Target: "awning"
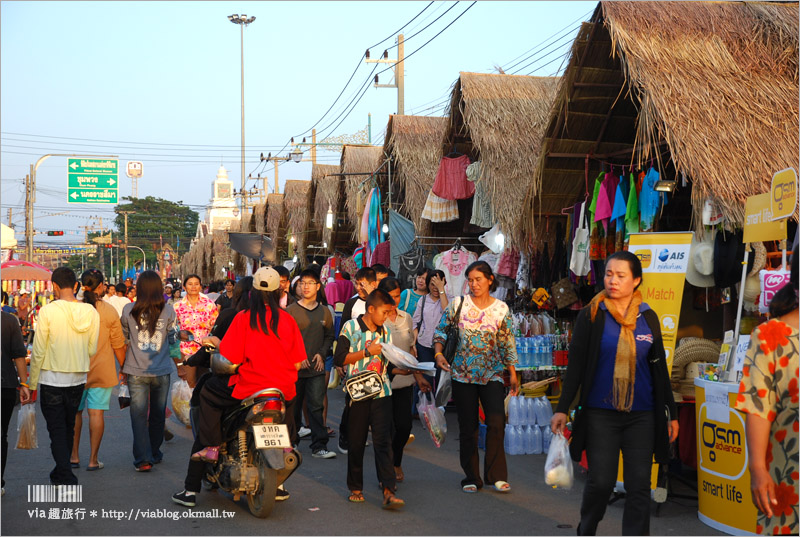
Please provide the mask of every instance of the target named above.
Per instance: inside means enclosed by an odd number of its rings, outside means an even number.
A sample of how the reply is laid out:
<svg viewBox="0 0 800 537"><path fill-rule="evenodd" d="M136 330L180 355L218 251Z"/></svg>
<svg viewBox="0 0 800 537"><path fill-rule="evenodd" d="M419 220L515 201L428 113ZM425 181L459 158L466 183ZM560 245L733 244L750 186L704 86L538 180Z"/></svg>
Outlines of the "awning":
<svg viewBox="0 0 800 537"><path fill-rule="evenodd" d="M259 233L228 232L228 236L231 249L251 259L261 261L274 261L275 257L275 253L272 241L267 235Z"/></svg>

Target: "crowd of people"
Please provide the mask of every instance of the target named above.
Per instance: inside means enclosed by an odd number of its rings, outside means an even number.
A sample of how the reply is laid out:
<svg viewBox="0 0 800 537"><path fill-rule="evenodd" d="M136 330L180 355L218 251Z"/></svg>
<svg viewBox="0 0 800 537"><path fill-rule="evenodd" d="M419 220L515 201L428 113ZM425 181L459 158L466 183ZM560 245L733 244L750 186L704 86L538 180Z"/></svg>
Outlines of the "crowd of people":
<svg viewBox="0 0 800 537"><path fill-rule="evenodd" d="M378 396L355 401L346 392L336 448L347 457L346 483L349 502L364 502L364 455L370 433L385 509L403 507L396 488L406 478L402 467L404 447L414 439L411 431L418 393L435 389L443 372L450 374L458 426L462 492L474 493L486 485L498 493L511 492L504 450L505 396L518 394L516 348L508 305L490 295L498 283L489 264L477 260L465 270L469 292L464 296L447 296L444 272L421 268L411 289L404 289L391 270L379 265L359 269L354 275L322 281L318 264L307 267L294 277L282 266L262 267L251 277L214 283L205 289L199 275L187 275L180 286L162 282L157 272L145 271L133 280L111 286L97 269L86 270L79 279L72 270L61 266L51 274L56 300L39 310L28 372L23 339L26 317L2 312L3 471L7 454L7 429L15 403L30 404L38 397L50 437L55 466L49 476L54 485L77 484L83 409L88 410L90 438L89 472L104 468L99 452L112 389L121 384L129 391L134 469L145 473L163 460L170 375L175 371L193 390L193 406L200 407L183 490L173 495L174 502L192 507L201 489L205 463L219 457L221 413L263 387L281 388L287 402L287 423L293 445L310 435L311 457L330 460L338 456L327 444L337 433L327 421L327 391L332 374L344 381L371 371L381 380ZM577 401L570 451L576 461L586 452L590 469L583 496L578 534L595 534L615 482L620 451L624 456L627 495L622 534L648 534L651 461L666 462L678 428L657 314L641 299L642 266L637 256L622 251L608 257L603 289L577 317L562 396L551 423L553 434L564 433L572 404ZM772 472L779 458L773 449L796 423L797 252L795 248L790 285L778 296L771 323L758 327L748 358L738 403L747 416L754 500L768 525L780 486L771 476L798 470L783 458L779 473ZM390 343L424 362L435 362L435 376L396 367L384 357L383 346ZM212 345L239 368L233 376L210 373L206 345ZM487 429L483 473L480 469L478 441L481 409ZM459 327L455 354L450 360L444 355L450 324ZM280 487L276 499L288 500L289 492ZM794 423L786 412L794 407Z"/></svg>

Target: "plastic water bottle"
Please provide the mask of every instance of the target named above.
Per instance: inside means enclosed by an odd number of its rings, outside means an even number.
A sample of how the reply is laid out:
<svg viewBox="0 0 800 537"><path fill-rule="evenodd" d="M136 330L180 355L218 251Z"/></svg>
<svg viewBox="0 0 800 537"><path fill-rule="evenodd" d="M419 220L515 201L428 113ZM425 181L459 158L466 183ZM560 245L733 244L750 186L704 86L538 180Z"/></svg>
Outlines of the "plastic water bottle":
<svg viewBox="0 0 800 537"><path fill-rule="evenodd" d="M520 344L518 352L518 360L521 367L528 367L528 345L526 336L525 337L520 338Z"/></svg>
<svg viewBox="0 0 800 537"><path fill-rule="evenodd" d="M552 437L552 432L549 425L541 427L542 441L542 453L548 453L550 444Z"/></svg>
<svg viewBox="0 0 800 537"><path fill-rule="evenodd" d="M523 445L523 450L524 454L533 454L533 439L532 426L526 425L522 427Z"/></svg>
<svg viewBox="0 0 800 537"><path fill-rule="evenodd" d="M528 419L527 424L532 426L536 425L537 419L536 421L536 416L535 407L536 399L532 397L526 399L526 407Z"/></svg>
<svg viewBox="0 0 800 537"><path fill-rule="evenodd" d="M530 350L531 354L531 367L538 367L538 343L540 337L536 336L530 339L532 344Z"/></svg>
<svg viewBox="0 0 800 537"><path fill-rule="evenodd" d="M548 425L553 415L552 406L549 400L545 395L540 398L542 402L543 417L546 421ZM545 425L544 423L539 425Z"/></svg>
<svg viewBox="0 0 800 537"><path fill-rule="evenodd" d="M512 424L506 424L504 434L504 450L507 454L511 455L511 440L513 428Z"/></svg>
<svg viewBox="0 0 800 537"><path fill-rule="evenodd" d="M513 426L517 426L520 422L520 415L519 402L517 397L512 397L509 402L508 417L508 423Z"/></svg>
<svg viewBox="0 0 800 537"><path fill-rule="evenodd" d="M543 441L540 427L534 426L529 428L531 432L531 442L532 444L530 453L535 454L541 454L542 452Z"/></svg>
<svg viewBox="0 0 800 537"><path fill-rule="evenodd" d="M512 455L519 455L524 454L524 442L523 431L521 426L518 425L514 427L514 432L512 438Z"/></svg>

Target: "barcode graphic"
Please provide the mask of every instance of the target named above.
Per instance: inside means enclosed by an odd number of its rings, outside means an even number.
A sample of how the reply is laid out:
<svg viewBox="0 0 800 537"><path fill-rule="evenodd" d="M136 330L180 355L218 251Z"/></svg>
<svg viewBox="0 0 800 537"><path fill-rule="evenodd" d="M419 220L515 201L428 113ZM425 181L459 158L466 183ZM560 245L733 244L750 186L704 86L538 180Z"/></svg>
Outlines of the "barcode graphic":
<svg viewBox="0 0 800 537"><path fill-rule="evenodd" d="M82 502L82 485L28 485L28 503L66 502L73 503L78 502Z"/></svg>

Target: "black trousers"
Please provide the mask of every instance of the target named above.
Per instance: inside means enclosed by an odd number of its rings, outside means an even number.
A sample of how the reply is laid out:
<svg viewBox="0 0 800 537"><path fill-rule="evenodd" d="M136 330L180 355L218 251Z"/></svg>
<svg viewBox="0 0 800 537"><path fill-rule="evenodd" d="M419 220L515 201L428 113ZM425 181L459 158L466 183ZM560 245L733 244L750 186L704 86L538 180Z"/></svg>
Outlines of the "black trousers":
<svg viewBox="0 0 800 537"><path fill-rule="evenodd" d="M352 491L363 491L363 461L368 431L371 426L377 476L383 487L395 490L396 484L396 477L394 472L391 440L392 418L392 397L382 397L358 402L350 402L348 429L349 438L347 480L348 488Z"/></svg>
<svg viewBox="0 0 800 537"><path fill-rule="evenodd" d="M507 468L504 449L504 435L505 419L503 383L498 381L489 382L485 385L464 383L453 380L452 385L453 395L458 413L460 462L466 477L461 481L462 486L475 485L480 488L486 483L493 484L498 481L507 481ZM483 408L486 419L487 430L483 481L480 476L478 443L479 429L479 400Z"/></svg>
<svg viewBox="0 0 800 537"><path fill-rule="evenodd" d="M8 431L10 423L15 407L19 400L18 391L13 388L2 388L2 399L0 405L0 409L2 413L2 475L3 477L7 461L8 449ZM2 482L2 486L5 486L4 476Z"/></svg>
<svg viewBox="0 0 800 537"><path fill-rule="evenodd" d="M312 452L327 448L328 439L327 428L323 420L323 410L326 387L324 374L307 377L299 377L296 383L296 393L294 409L294 423L302 423L303 400L305 400L308 409L311 433L311 443L310 447ZM299 438L293 438L293 443L298 444Z"/></svg>
<svg viewBox="0 0 800 537"><path fill-rule="evenodd" d="M74 437L74 430L76 415L84 390L85 384L67 387L59 387L39 384L38 389L41 409L45 419L51 442L51 452L56 465L49 475L51 483L57 485L77 485L78 481L71 468L70 459Z"/></svg>
<svg viewBox="0 0 800 537"><path fill-rule="evenodd" d="M414 393L413 388L416 385L398 389L393 389L391 398L393 415L392 444L394 466L400 467L402 463L403 451L412 430L412 404Z"/></svg>
<svg viewBox="0 0 800 537"><path fill-rule="evenodd" d="M348 430L349 423L350 407L351 401L348 393L345 390L345 400L339 427L339 439L340 445L343 444L347 447L349 441Z"/></svg>
<svg viewBox="0 0 800 537"><path fill-rule="evenodd" d="M586 412L587 428L586 450L589 472L582 499L579 535L595 535L599 521L603 519L609 499L617 480L620 450L623 456L623 473L626 492L621 535L649 535L651 497L650 493L652 460L654 449L654 415L652 411L631 412L627 413L614 410L588 408Z"/></svg>

